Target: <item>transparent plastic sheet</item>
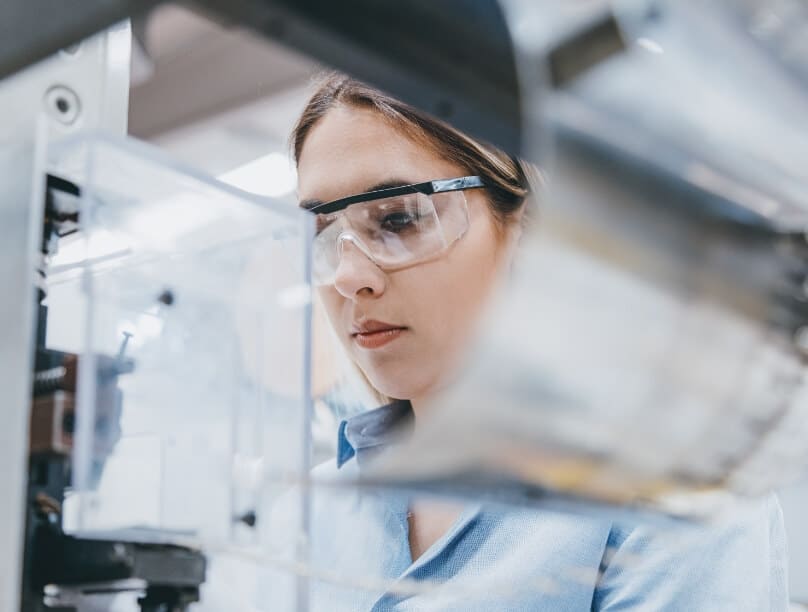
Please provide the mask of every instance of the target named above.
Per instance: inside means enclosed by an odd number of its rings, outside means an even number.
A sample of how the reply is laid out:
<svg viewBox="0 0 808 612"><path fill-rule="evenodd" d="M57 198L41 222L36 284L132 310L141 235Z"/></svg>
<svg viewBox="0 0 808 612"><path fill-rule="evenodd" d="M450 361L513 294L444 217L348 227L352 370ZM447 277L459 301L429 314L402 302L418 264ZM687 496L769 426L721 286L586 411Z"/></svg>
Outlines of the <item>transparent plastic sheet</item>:
<svg viewBox="0 0 808 612"><path fill-rule="evenodd" d="M751 4L757 5L758 19L781 21L791 19L795 30L801 19L799 3L749 3L741 0L699 1L684 3L655 0L623 0L612 3L629 48L622 56L578 80L559 96L556 120L566 128L583 132L612 144L617 150L726 199L735 200L746 209L745 218L765 217L774 220L781 228L802 223L808 170L802 161L808 154L808 144L803 136L808 128L808 86L788 68L793 56L770 53L760 41L754 23L738 14L749 13Z"/></svg>
<svg viewBox="0 0 808 612"><path fill-rule="evenodd" d="M541 163L549 178L537 221L525 235L515 271L491 309L457 379L436 402L411 441L365 477L370 482L392 482L563 509L617 515L650 510L687 518L732 518L742 497L760 495L804 472L808 457L803 441L808 427L808 373L800 338L806 323L803 308L808 210L789 206L787 214L767 217L743 197L718 203L697 191L689 173L675 175L674 188L656 192L642 179L627 179L620 162L608 163L603 134L647 136L647 161L654 161L653 143L664 153L675 149L660 130L669 125L650 108L639 119L652 122L648 134L625 128L621 114L577 115L578 139L560 139L548 159L547 130L582 105L565 92L548 101L536 67L552 43L535 32L574 30L574 19L594 18L607 3L589 2L567 6L514 0L502 3L514 33L526 124L526 156ZM641 89L643 72L631 70L637 48L593 68L573 85L574 92L588 91L620 108L610 77L624 72ZM665 84L688 93L688 83L710 78L721 54L703 55L686 83ZM693 146L677 152L693 167L712 146L712 136L689 133ZM783 98L755 109L774 122ZM670 28L685 28L690 14L673 14ZM795 140L787 138L778 154L788 157ZM727 116L740 131L747 125ZM623 8L642 7L645 3L624 3ZM767 141L776 150L779 139Z"/></svg>
<svg viewBox="0 0 808 612"><path fill-rule="evenodd" d="M296 509L282 536L291 538L295 547L284 552L288 566L304 563L307 553L306 477L310 468L310 321L309 246L312 235L311 219L293 203L254 197L190 171L143 143L100 136L62 144L51 151L52 172L81 186L80 234L63 240L49 277L49 345L80 354L71 492L65 503L66 530L82 537L179 544L202 548L210 562L201 610L222 610L225 600L243 610L261 598L258 567L254 562L266 544L277 539L270 516L279 500L291 500ZM294 605L307 597L306 577L291 573L273 589Z"/></svg>

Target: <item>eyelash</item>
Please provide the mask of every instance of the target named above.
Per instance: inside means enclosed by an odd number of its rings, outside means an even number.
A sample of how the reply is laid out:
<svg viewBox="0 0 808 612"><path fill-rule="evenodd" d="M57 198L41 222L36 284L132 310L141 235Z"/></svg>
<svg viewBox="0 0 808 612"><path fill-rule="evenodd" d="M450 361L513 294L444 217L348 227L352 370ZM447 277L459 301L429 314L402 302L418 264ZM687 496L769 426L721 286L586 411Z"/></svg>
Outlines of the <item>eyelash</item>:
<svg viewBox="0 0 808 612"><path fill-rule="evenodd" d="M395 211L384 216L379 226L388 231L399 232L408 229L412 224L417 223L421 216L416 212L406 211ZM405 217L406 225L399 225L388 229L385 225L394 217Z"/></svg>

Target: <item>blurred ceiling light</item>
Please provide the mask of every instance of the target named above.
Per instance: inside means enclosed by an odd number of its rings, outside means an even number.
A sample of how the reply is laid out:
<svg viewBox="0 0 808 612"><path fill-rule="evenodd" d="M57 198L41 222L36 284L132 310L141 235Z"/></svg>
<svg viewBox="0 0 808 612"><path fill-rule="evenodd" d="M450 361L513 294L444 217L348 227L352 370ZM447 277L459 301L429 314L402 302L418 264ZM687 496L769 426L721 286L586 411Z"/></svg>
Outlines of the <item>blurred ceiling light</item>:
<svg viewBox="0 0 808 612"><path fill-rule="evenodd" d="M657 42L649 38L641 37L636 40L636 44L640 47L652 53L657 54L663 54L664 50L662 46Z"/></svg>
<svg viewBox="0 0 808 612"><path fill-rule="evenodd" d="M287 156L280 153L275 152L254 160L223 174L217 178L222 181L243 190L259 195L271 197L278 197L286 195L294 191L297 179L296 172Z"/></svg>

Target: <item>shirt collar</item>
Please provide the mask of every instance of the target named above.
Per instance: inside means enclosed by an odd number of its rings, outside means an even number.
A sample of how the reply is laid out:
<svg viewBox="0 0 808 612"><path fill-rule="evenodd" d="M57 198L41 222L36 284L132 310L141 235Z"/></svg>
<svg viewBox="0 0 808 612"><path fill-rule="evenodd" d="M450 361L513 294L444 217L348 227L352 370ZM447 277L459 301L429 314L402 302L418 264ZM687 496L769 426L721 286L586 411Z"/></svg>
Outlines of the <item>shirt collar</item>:
<svg viewBox="0 0 808 612"><path fill-rule="evenodd" d="M338 433L337 460L338 469L355 455L360 466L367 459L375 455L384 448L400 440L402 434L406 435L411 431L414 423L414 416L410 402L405 400L396 400L391 403L357 415L341 422Z"/></svg>

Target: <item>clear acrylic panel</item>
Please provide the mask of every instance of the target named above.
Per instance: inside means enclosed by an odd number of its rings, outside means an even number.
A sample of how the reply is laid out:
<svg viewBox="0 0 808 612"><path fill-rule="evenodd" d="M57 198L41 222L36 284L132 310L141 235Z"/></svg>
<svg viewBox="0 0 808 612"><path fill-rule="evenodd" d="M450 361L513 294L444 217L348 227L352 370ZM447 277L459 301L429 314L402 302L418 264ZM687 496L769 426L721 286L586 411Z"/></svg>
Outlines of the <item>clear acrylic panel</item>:
<svg viewBox="0 0 808 612"><path fill-rule="evenodd" d="M80 233L64 240L51 268L49 344L80 355L73 462L73 489L66 502L65 526L82 536L201 545L207 550L255 550L268 536L270 506L309 470L310 285L309 268L310 219L291 202L254 197L183 168L146 144L100 136L59 145L51 153L52 172L81 186Z"/></svg>

